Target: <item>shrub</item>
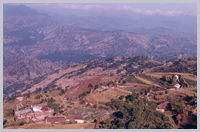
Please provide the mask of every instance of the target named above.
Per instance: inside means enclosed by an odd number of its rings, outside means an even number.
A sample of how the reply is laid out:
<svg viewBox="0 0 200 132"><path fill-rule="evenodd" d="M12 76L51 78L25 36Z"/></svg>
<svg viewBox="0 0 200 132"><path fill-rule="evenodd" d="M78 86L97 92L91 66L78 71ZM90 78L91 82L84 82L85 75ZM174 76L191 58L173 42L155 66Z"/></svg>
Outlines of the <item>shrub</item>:
<svg viewBox="0 0 200 132"><path fill-rule="evenodd" d="M65 92L65 90L61 89L60 92L60 96L64 94Z"/></svg>
<svg viewBox="0 0 200 132"><path fill-rule="evenodd" d="M97 85L96 84L94 89L96 89L100 86Z"/></svg>
<svg viewBox="0 0 200 132"><path fill-rule="evenodd" d="M79 98L85 97L86 95L90 93L90 91L87 91L79 95Z"/></svg>
<svg viewBox="0 0 200 132"><path fill-rule="evenodd" d="M76 124L78 122L74 120L70 120L69 123L70 124Z"/></svg>
<svg viewBox="0 0 200 132"><path fill-rule="evenodd" d="M70 106L68 106L66 107L71 109L72 107L73 106L68 105Z"/></svg>
<svg viewBox="0 0 200 132"><path fill-rule="evenodd" d="M88 88L92 88L94 86L92 84L88 84Z"/></svg>
<svg viewBox="0 0 200 132"><path fill-rule="evenodd" d="M178 114L184 113L183 112L184 108L183 104L179 103L180 104L176 104L174 108L174 111Z"/></svg>
<svg viewBox="0 0 200 132"><path fill-rule="evenodd" d="M123 100L124 98L123 94L122 96L119 97L120 100Z"/></svg>
<svg viewBox="0 0 200 132"><path fill-rule="evenodd" d="M39 102L42 103L44 102L44 99L43 99Z"/></svg>
<svg viewBox="0 0 200 132"><path fill-rule="evenodd" d="M23 119L21 119L17 121L17 125L20 126L24 125L25 123L26 125L26 121Z"/></svg>
<svg viewBox="0 0 200 132"><path fill-rule="evenodd" d="M35 96L35 99L40 99L40 95L36 95L38 96Z"/></svg>
<svg viewBox="0 0 200 132"><path fill-rule="evenodd" d="M162 127L162 129L171 129L172 127L173 126L169 123L165 123Z"/></svg>
<svg viewBox="0 0 200 132"><path fill-rule="evenodd" d="M6 117L10 117L14 116L14 110L12 109L6 109L8 110L4 110L6 111L4 112Z"/></svg>
<svg viewBox="0 0 200 132"><path fill-rule="evenodd" d="M121 73L121 70L119 68L117 71L117 74Z"/></svg>
<svg viewBox="0 0 200 132"><path fill-rule="evenodd" d="M163 116L162 119L164 121L169 121L169 117L165 116Z"/></svg>
<svg viewBox="0 0 200 132"><path fill-rule="evenodd" d="M3 122L3 126L5 127L8 123L7 119L4 119Z"/></svg>

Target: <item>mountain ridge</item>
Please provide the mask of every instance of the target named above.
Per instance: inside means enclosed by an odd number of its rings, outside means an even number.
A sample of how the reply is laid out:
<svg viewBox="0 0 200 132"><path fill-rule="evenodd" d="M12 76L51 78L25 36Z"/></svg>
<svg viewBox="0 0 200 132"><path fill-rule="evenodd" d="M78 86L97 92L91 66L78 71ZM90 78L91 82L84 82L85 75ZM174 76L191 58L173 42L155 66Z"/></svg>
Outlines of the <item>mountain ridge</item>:
<svg viewBox="0 0 200 132"><path fill-rule="evenodd" d="M124 30L118 28L114 30L97 30L98 28L89 27L85 28L78 26L74 26L66 21L60 19L56 20L51 16L47 14L41 13L25 6L21 6L11 5L16 8L10 8L10 6L4 5L4 14L3 25L4 29L3 40L3 54L4 60L3 64L4 68L4 88L12 85L18 82L30 80L38 76L41 76L74 62L78 62L89 59L104 59L119 56L126 56L143 55L156 60L165 61L172 61L193 56L196 56L197 52L196 47L197 40L195 34L190 34L180 33L174 30L172 30L166 27L161 27L146 29L148 28L136 28L136 32L133 30L129 31L124 28ZM16 72L16 75L8 73L12 70L16 69L20 69L21 72ZM24 15L19 13L19 12L25 10L27 11ZM17 63L23 61L28 62L31 60L31 64L22 62L21 64ZM20 79L21 73L27 74ZM38 66L39 62L42 62L42 66ZM103 17L98 18L100 21ZM8 12L10 13L9 15L5 14ZM47 69L43 69L45 65ZM17 16L14 14L18 12ZM81 17L78 21L83 19ZM166 57L171 56L170 59ZM33 78L30 74L34 75Z"/></svg>
<svg viewBox="0 0 200 132"><path fill-rule="evenodd" d="M133 74L135 75L144 73L159 72L173 72L175 71L185 73L189 73L196 74L197 69L196 65L197 61L196 58L193 58L185 59L173 62L168 62L167 64L157 61L151 59L145 56L134 56L130 57L118 57L101 60L96 59L90 60L86 60L78 63L74 63L70 65L46 74L40 77L37 77L32 80L23 82L17 83L8 87L4 89L4 93L7 97L9 94L26 93L29 91L33 92L37 89L40 88L44 90L46 89L58 87L72 87L82 82L83 81L97 77L104 76L110 76L121 77ZM179 67L178 69L176 68Z"/></svg>

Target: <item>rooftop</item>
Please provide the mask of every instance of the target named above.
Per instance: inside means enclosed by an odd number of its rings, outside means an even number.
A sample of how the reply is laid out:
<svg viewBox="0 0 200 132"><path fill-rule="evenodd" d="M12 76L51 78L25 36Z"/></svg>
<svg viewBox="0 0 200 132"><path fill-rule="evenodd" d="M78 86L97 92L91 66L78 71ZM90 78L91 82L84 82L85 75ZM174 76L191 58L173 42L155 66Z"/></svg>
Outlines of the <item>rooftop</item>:
<svg viewBox="0 0 200 132"><path fill-rule="evenodd" d="M42 109L42 107L40 106L34 105L33 108Z"/></svg>
<svg viewBox="0 0 200 132"><path fill-rule="evenodd" d="M44 111L49 111L50 109L51 108L47 107L44 106L40 109Z"/></svg>
<svg viewBox="0 0 200 132"><path fill-rule="evenodd" d="M23 110L15 111L15 113L20 114L25 114L33 111L30 109L27 109Z"/></svg>
<svg viewBox="0 0 200 132"><path fill-rule="evenodd" d="M65 117L46 117L47 122L53 122L66 121Z"/></svg>

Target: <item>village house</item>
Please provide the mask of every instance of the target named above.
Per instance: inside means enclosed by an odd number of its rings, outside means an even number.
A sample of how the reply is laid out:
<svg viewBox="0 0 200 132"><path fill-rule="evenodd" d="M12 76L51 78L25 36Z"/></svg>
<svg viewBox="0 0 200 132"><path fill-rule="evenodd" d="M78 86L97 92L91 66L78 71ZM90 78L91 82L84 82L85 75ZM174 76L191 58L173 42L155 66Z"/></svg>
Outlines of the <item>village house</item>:
<svg viewBox="0 0 200 132"><path fill-rule="evenodd" d="M97 93L98 91L99 93L104 91L108 89L109 88L100 88L96 89ZM107 85L107 87L108 87L108 86Z"/></svg>
<svg viewBox="0 0 200 132"><path fill-rule="evenodd" d="M161 103L157 106L156 111L165 112L167 110L171 109L171 104L168 102L164 102L162 103Z"/></svg>
<svg viewBox="0 0 200 132"><path fill-rule="evenodd" d="M179 79L178 75L174 75L174 77L177 81Z"/></svg>
<svg viewBox="0 0 200 132"><path fill-rule="evenodd" d="M114 89L114 87L111 83L111 85L109 85L109 89Z"/></svg>
<svg viewBox="0 0 200 132"><path fill-rule="evenodd" d="M103 85L102 84L102 88L106 89L110 87Z"/></svg>
<svg viewBox="0 0 200 132"><path fill-rule="evenodd" d="M167 88L169 89L167 90L173 90L178 89L176 87L172 86L171 86Z"/></svg>
<svg viewBox="0 0 200 132"><path fill-rule="evenodd" d="M50 123L57 123L66 121L66 118L64 117L56 117L58 116L52 117L48 117L48 116L44 118L45 122L45 123L49 124Z"/></svg>
<svg viewBox="0 0 200 132"><path fill-rule="evenodd" d="M84 123L84 119L82 115L69 115L66 117L66 121L74 120L78 122L76 123Z"/></svg>
<svg viewBox="0 0 200 132"><path fill-rule="evenodd" d="M147 94L147 98L150 98L151 93L149 91Z"/></svg>
<svg viewBox="0 0 200 132"><path fill-rule="evenodd" d="M119 84L118 84L117 87L121 87L122 88L126 86Z"/></svg>
<svg viewBox="0 0 200 132"><path fill-rule="evenodd" d="M155 90L150 90L147 94L147 98L148 98L157 91Z"/></svg>
<svg viewBox="0 0 200 132"><path fill-rule="evenodd" d="M15 115L17 118L18 119L26 118L27 115L33 112L32 111L31 109L24 109L26 110L21 110L15 111Z"/></svg>
<svg viewBox="0 0 200 132"><path fill-rule="evenodd" d="M173 86L178 89L182 86L178 83Z"/></svg>

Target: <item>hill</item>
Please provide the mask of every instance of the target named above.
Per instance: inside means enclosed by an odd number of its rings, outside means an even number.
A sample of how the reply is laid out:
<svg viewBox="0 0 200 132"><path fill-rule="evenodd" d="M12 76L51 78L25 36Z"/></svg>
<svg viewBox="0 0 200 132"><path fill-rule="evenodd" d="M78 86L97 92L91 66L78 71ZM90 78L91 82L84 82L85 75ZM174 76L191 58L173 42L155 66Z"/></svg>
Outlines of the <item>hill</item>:
<svg viewBox="0 0 200 132"><path fill-rule="evenodd" d="M143 56L134 56L132 57L120 57L112 58L104 60L98 60L96 59L92 60L88 60L77 63L72 64L65 68L59 69L57 70L40 77L36 77L32 80L23 82L15 83L13 85L9 86L4 89L4 95L8 95L14 92L15 93L27 92L28 90L32 91L32 92L36 90L36 88L40 88L44 89L50 87L62 86L61 87L73 86L85 80L100 76L127 76L125 75L134 73L137 74L150 69L157 66L161 66L162 64L161 62L153 60L147 57ZM13 73L16 77L16 73L12 70L12 71L8 73L12 74ZM20 70L24 70L22 69L18 70L16 70L16 72L20 72ZM31 63L28 64L31 65Z"/></svg>
<svg viewBox="0 0 200 132"><path fill-rule="evenodd" d="M157 71L164 72L178 72L187 73L191 73L197 75L197 58L195 57L190 57L192 58L185 59L181 59L177 61L176 61L171 65L163 67L157 70Z"/></svg>
<svg viewBox="0 0 200 132"><path fill-rule="evenodd" d="M120 29L99 30L96 28L89 27L85 28L69 24L64 20L55 18L54 16L42 13L39 12L23 5L8 5L4 4L4 17L3 21L4 31L3 42L4 74L7 76L4 80L4 88L12 85L15 83L22 81L27 81L35 77L39 77L52 71L67 65L73 62L78 62L89 59L103 59L120 56L144 55L154 59L164 61L167 56L175 54L179 54L171 58L171 60L181 59L180 54L185 54L185 57L195 56L197 52L196 49L196 38L194 34L176 31L165 27L154 27L150 29L135 27L135 30L129 31L124 28ZM22 74L16 71L16 75L10 74L8 72L16 67L26 74L25 77L18 78ZM38 65L38 62L42 62L44 61L48 63L48 65L45 70ZM16 63L22 60L29 62L30 58L32 59L33 64L26 63L26 66ZM78 25L85 23L84 18L77 16ZM68 19L71 20L70 16L64 16ZM102 18L98 18L97 20L102 20ZM32 67L27 69L24 67ZM34 73L34 77L30 75ZM120 24L120 20L118 24Z"/></svg>

